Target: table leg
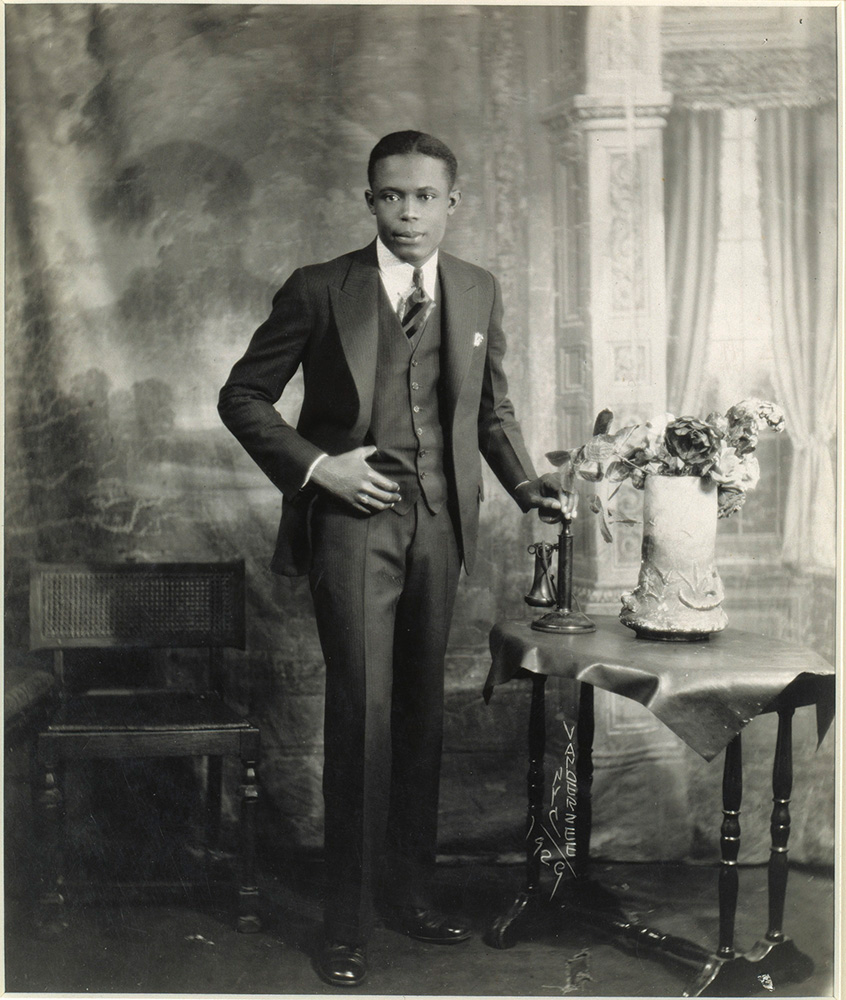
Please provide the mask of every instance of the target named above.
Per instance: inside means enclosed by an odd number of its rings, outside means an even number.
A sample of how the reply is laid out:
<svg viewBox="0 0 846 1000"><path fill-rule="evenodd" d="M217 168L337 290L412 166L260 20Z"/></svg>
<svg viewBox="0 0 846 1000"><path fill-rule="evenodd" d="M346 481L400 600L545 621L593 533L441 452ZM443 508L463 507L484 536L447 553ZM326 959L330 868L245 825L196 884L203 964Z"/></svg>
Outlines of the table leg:
<svg viewBox="0 0 846 1000"><path fill-rule="evenodd" d="M590 856L590 843L592 824L592 796L593 766L592 753L595 727L594 706L594 686L587 683L581 683L580 687L577 729L577 755L576 768L577 790L576 829L576 871L579 876L584 876L587 872Z"/></svg>
<svg viewBox="0 0 846 1000"><path fill-rule="evenodd" d="M240 933L257 933L261 928L261 922L257 912L259 897L255 874L255 822L259 791L256 773L256 760L245 759L241 762L243 775L241 789L241 840L240 881L238 893L238 906L237 929Z"/></svg>
<svg viewBox="0 0 846 1000"><path fill-rule="evenodd" d="M759 976L766 974L775 985L786 982L801 982L813 973L814 965L810 957L799 950L791 939L783 933L783 924L788 874L788 842L790 830L790 813L789 806L793 780L792 751L792 719L795 708L788 706L779 710L778 732L773 767L773 808L771 816L771 851L768 870L768 894L769 900L768 929L763 941L758 941L747 954L747 959L754 964Z"/></svg>
<svg viewBox="0 0 846 1000"><path fill-rule="evenodd" d="M528 805L526 835L526 894L536 896L540 890L541 854L543 846L543 801L545 781L544 762L546 739L545 706L545 686L547 678L543 675L534 675L533 680L528 739L529 751L529 766L527 777Z"/></svg>
<svg viewBox="0 0 846 1000"><path fill-rule="evenodd" d="M734 958L734 933L739 883L737 865L740 842L740 810L742 795L742 760L741 737L739 733L726 748L722 789L723 797L723 818L720 837L721 861L718 884L719 904L719 941L717 956L723 959Z"/></svg>
<svg viewBox="0 0 846 1000"><path fill-rule="evenodd" d="M788 842L790 830L790 815L789 806L793 779L792 756L792 722L793 708L788 707L779 712L778 732L773 770L773 810L771 816L771 850L768 873L769 923L766 940L773 943L779 943L786 939L782 929L788 873Z"/></svg>
<svg viewBox="0 0 846 1000"><path fill-rule="evenodd" d="M487 936L489 943L498 948L508 948L514 944L517 927L535 907L540 899L541 855L544 843L543 832L544 761L546 738L545 709L545 675L533 675L528 735L529 764L527 776L528 806L526 825L526 884L506 912L495 920Z"/></svg>
<svg viewBox="0 0 846 1000"><path fill-rule="evenodd" d="M718 879L719 931L717 952L706 962L693 983L683 996L725 995L747 995L741 990L725 992L727 984L739 981L746 982L750 974L745 959L735 957L734 935L739 883L737 864L740 842L740 810L742 798L742 750L741 735L737 734L726 748L722 783L723 817L720 832L721 863Z"/></svg>
<svg viewBox="0 0 846 1000"><path fill-rule="evenodd" d="M720 873L720 941L718 953L706 966L688 995L747 996L768 983L770 990L787 982L801 982L813 974L813 961L798 949L782 931L788 871L787 845L790 829L789 801L792 789L792 717L795 709L789 706L779 711L778 733L773 768L773 808L771 816L771 852L768 871L769 914L767 935L743 955L735 957L733 939L737 894L736 860L740 834L738 818L741 794L739 735L727 749L724 777L724 817L721 835L723 866ZM735 761L732 746L738 744Z"/></svg>
<svg viewBox="0 0 846 1000"><path fill-rule="evenodd" d="M599 931L639 957L650 955L700 967L709 959L707 951L697 944L639 923L627 915L616 895L589 877L592 820L593 746L595 730L594 686L583 681L580 685L576 740L577 753L576 768L576 879L570 882L562 895L561 907L563 915L573 923L587 925Z"/></svg>
<svg viewBox="0 0 846 1000"><path fill-rule="evenodd" d="M51 758L43 763L42 784L38 798L41 851L41 859L40 889L35 909L35 925L37 936L44 938L52 937L65 931L69 925L64 877L65 820L64 813L65 804L62 786L63 768L61 763Z"/></svg>
<svg viewBox="0 0 846 1000"><path fill-rule="evenodd" d="M556 909L564 918L583 926L589 926L612 938L641 957L651 954L685 964L706 967L710 958L708 952L697 944L653 929L630 919L621 908L616 896L588 878L592 816L593 746L595 722L594 717L594 687L584 682L580 687L576 737L576 878L570 880L556 903ZM505 913L495 920L486 936L488 943L503 949L513 946L519 926L541 908L542 896L540 891L541 857L545 842L543 834L545 727L545 675L534 675L529 723L529 767L527 777L528 801L526 847L526 885ZM712 973L705 978L709 982L714 978Z"/></svg>

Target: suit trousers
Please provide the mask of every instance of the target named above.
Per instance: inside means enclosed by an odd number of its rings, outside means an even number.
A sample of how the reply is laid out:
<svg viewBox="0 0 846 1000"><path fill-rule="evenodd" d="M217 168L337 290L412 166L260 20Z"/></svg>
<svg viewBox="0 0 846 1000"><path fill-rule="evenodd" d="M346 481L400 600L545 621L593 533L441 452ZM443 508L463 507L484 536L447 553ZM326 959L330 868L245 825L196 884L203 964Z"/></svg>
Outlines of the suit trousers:
<svg viewBox="0 0 846 1000"><path fill-rule="evenodd" d="M310 582L326 672L324 751L325 856L327 880L324 927L327 939L363 945L373 928L376 893L383 877L389 904L425 904L426 882L434 865L443 728L444 661L461 562L452 517L447 507L433 515L421 499L402 517L392 509L365 516L328 497L317 497L311 516L312 564Z"/></svg>

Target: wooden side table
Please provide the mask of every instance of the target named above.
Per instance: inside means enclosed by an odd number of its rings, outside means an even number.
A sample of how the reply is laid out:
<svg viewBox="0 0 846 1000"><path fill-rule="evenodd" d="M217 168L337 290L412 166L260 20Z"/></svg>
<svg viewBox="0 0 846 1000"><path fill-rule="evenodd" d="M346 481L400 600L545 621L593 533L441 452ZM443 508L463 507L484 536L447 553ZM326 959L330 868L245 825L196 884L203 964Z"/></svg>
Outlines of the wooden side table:
<svg viewBox="0 0 846 1000"><path fill-rule="evenodd" d="M759 975L768 974L776 981L800 982L813 972L812 963L783 931L788 871L789 805L792 788L792 717L798 706L816 705L818 734L821 740L834 715L834 669L816 653L798 645L731 629L698 643L664 643L638 639L613 616L595 616L597 632L571 636L534 632L527 621L506 621L495 626L491 633L492 666L484 690L488 700L496 685L519 677L530 678L533 686L530 714L526 870L526 887L491 927L488 941L501 949L513 945L526 918L545 903L541 893L541 830L544 823L545 687L549 675L580 681L576 738L574 816L575 846L572 862L562 851L555 870L567 883L559 907L565 918L574 917L628 945L648 949L696 969L686 995L746 995L760 989ZM719 936L716 951L631 921L613 895L588 878L591 825L592 750L594 734L593 694L595 686L637 700L708 761L725 749L722 822L720 829L721 860L718 878ZM742 728L757 715L778 712L778 726L773 769L773 802L768 880L769 909L767 934L743 955L734 950L734 930L739 891L738 862L742 792Z"/></svg>

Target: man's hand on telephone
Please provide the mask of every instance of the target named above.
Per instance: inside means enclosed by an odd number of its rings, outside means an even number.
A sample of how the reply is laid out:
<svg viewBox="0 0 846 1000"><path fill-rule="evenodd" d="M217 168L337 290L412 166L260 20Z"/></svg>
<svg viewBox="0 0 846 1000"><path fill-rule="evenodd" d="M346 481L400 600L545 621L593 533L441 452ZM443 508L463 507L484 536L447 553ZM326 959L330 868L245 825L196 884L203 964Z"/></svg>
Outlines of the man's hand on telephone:
<svg viewBox="0 0 846 1000"><path fill-rule="evenodd" d="M515 491L517 501L524 510L537 508L540 519L548 523L556 523L564 519L571 519L577 517L578 495L570 481L564 482L564 478L559 471L545 474L534 480L519 485ZM565 485L572 488L566 490Z"/></svg>

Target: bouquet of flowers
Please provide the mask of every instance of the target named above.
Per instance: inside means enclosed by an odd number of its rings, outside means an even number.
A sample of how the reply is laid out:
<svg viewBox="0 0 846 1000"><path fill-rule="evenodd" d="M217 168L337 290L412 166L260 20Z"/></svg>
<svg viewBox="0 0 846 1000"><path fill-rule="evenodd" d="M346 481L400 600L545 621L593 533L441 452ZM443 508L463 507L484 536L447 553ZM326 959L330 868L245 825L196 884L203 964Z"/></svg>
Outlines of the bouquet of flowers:
<svg viewBox="0 0 846 1000"><path fill-rule="evenodd" d="M631 519L615 516L608 504L625 480L642 490L648 475L695 476L709 479L718 487L718 516L722 518L732 515L745 503L747 492L757 485L760 473L758 461L754 454L760 431L768 427L777 432L784 431L785 421L782 410L774 403L751 398L735 404L723 415L713 412L702 420L688 416L676 417L668 413L641 424L631 425L611 433L612 411L605 409L597 416L592 439L576 450L547 453L547 458L559 468L564 486L576 476L591 482L605 483L605 500L598 494L591 497L590 508L602 516L602 535L610 542L609 521L634 523Z"/></svg>

